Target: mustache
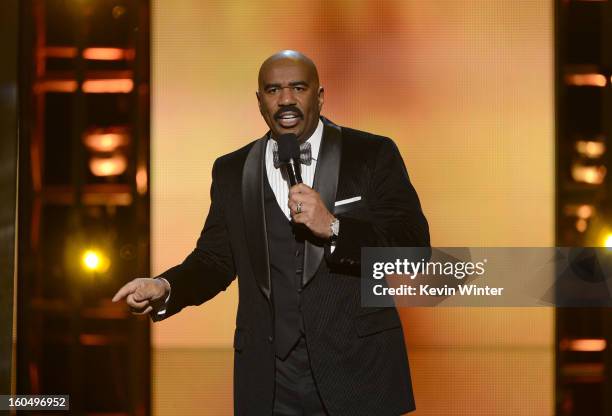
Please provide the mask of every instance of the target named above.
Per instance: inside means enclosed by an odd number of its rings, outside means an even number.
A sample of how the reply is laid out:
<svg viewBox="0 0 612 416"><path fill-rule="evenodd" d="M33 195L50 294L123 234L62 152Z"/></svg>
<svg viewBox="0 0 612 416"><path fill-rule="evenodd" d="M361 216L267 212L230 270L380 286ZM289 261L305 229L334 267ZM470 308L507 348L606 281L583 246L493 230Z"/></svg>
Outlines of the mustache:
<svg viewBox="0 0 612 416"><path fill-rule="evenodd" d="M274 117L276 119L280 118L283 114L288 112L297 114L300 118L303 118L303 113L297 107L293 106L289 106L278 110L275 114Z"/></svg>

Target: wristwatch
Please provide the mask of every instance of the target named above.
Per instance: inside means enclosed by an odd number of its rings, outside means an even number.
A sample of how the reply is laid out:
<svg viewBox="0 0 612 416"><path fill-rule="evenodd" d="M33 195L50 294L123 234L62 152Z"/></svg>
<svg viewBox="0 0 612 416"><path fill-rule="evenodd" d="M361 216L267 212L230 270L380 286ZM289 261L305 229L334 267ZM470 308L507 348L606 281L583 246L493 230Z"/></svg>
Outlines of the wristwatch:
<svg viewBox="0 0 612 416"><path fill-rule="evenodd" d="M330 225L331 235L330 239L331 241L335 241L338 237L339 233L340 223L339 219L335 218L334 219Z"/></svg>

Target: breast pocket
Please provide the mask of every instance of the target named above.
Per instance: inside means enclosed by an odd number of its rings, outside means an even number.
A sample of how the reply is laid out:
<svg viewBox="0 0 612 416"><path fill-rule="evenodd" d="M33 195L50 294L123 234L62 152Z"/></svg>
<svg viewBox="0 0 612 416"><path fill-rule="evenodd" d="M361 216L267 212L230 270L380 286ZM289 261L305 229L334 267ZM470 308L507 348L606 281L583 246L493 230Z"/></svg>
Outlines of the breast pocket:
<svg viewBox="0 0 612 416"><path fill-rule="evenodd" d="M355 211L359 211L365 208L365 204L361 197L355 197L347 199L338 201L337 200L334 206L334 215L340 215L349 212Z"/></svg>

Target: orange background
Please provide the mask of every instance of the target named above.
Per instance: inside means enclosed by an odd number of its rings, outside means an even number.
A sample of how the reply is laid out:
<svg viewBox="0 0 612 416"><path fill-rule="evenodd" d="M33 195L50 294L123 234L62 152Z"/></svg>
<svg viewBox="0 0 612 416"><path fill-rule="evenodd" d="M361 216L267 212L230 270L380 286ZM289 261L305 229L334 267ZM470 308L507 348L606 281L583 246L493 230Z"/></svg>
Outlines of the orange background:
<svg viewBox="0 0 612 416"><path fill-rule="evenodd" d="M316 62L327 97L322 113L336 123L392 137L399 146L429 222L433 246L549 246L554 244L553 4L551 0L305 1L238 1L154 0L152 15L152 265L155 275L181 261L192 250L209 207L210 172L214 159L245 144L267 131L257 109L255 94L258 67L265 58L280 49L298 49ZM401 309L409 350L418 410L415 415L553 415L554 361L554 317L551 309L446 309ZM231 414L232 345L237 294L234 283L229 290L205 305L189 309L164 322L153 325L153 405L156 415Z"/></svg>

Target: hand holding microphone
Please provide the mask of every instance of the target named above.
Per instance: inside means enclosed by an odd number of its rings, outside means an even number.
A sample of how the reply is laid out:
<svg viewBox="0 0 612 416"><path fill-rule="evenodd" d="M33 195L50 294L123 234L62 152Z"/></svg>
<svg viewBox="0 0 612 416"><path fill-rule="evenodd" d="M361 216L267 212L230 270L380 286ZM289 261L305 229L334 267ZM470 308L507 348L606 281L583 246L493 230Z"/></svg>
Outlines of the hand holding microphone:
<svg viewBox="0 0 612 416"><path fill-rule="evenodd" d="M280 136L277 141L279 162L281 168L286 170L291 186L289 193L288 207L289 207L294 223L303 224L317 237L327 239L331 237L332 233L330 225L336 219L328 210L321 198L319 193L313 189L302 183L300 156L300 147L297 138L295 134L286 134Z"/></svg>

